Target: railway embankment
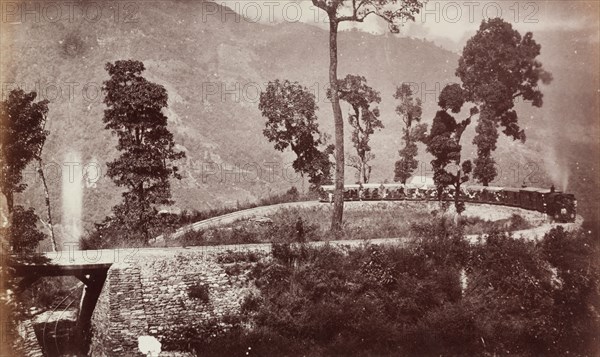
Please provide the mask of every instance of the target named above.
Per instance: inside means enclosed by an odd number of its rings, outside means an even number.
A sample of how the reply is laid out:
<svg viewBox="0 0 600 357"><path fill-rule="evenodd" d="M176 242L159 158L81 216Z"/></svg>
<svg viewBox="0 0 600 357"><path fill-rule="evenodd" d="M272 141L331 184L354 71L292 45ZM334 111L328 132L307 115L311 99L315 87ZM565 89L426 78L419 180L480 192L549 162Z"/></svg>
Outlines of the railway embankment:
<svg viewBox="0 0 600 357"><path fill-rule="evenodd" d="M322 215L329 215L333 208L331 204L314 201L294 202L260 207L239 211L193 223L180 228L168 235L168 239L175 239L193 231L199 231L228 225L237 222L254 219L258 217L268 217L283 210L298 209L306 209L322 211ZM551 222L546 215L540 212L527 210L516 207L497 205L467 203L463 216L468 217L475 217L489 221L497 221L509 218L514 215L520 215L532 228L546 225ZM443 211L438 201L350 201L345 203L345 211L349 212L378 209L383 210L390 209L425 210L434 214L438 214ZM165 237L161 235L156 238L154 243L164 242ZM447 209L446 214L453 215L453 207Z"/></svg>

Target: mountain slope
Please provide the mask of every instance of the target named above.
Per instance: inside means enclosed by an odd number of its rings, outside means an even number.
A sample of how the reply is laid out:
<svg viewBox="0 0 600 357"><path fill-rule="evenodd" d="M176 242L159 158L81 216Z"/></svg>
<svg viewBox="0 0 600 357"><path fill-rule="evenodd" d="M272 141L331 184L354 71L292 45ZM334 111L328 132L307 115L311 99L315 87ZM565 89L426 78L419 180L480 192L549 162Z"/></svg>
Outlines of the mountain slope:
<svg viewBox="0 0 600 357"><path fill-rule="evenodd" d="M116 156L116 139L103 129L102 118L104 107L99 89L107 76L104 63L121 59L136 59L145 62L147 79L165 86L169 95L169 126L188 158L180 164L185 179L173 184L174 199L179 208L200 209L250 200L302 184L289 167L293 155L275 151L262 135L263 120L257 108L258 93L270 79L283 78L299 81L316 92L320 107L319 118L322 129L332 134L331 108L326 98L328 57L327 32L299 22L268 26L228 17L226 22L219 13L205 17L202 1L145 2L136 15L137 22L127 23L107 16L94 23L78 17L73 21L3 24L1 71L4 83L16 83L27 90L37 89L51 101L48 128L51 134L46 145L44 158L55 170L48 170L55 217L61 217L61 176L57 168L67 169L65 158L70 151L79 152L83 166L95 161L105 173L105 163ZM576 82L583 78L597 82L597 75L584 65L569 65L555 56L565 49L551 47L554 34L544 34L542 51L549 47L551 55L542 58L555 77L554 83L543 89L546 94L544 109L533 109L524 103L519 106L523 127L527 127L529 139L526 145L502 139L496 156L502 173L498 184L518 186L525 180L532 185L548 185L551 180L560 180L548 163L548 154L552 149L559 157L556 171L566 172L569 160L592 148L598 149L598 124L589 116L599 111L593 86L584 89ZM402 82L412 82L424 102L424 122L430 122L436 110L436 95L446 83L453 82L458 56L427 41L391 36L378 36L356 31L340 33L340 78L349 73L364 75L371 86L381 92L383 100L380 106L385 129L373 135L372 144L375 155L373 181L391 180L400 142L400 122L394 113L393 89ZM119 192L107 177L100 175L84 192L84 226L88 227L110 213L110 207L119 201ZM30 204L42 208L41 186L33 174L28 174L30 186L23 198ZM422 169L416 174L428 174L430 156L421 153ZM579 142L567 150L554 147L566 142ZM62 96L53 99L53 85L62 89ZM595 186L580 184L578 195ZM463 153L470 157L473 149L467 144ZM353 171L348 167L347 182L353 181ZM572 104L595 102L596 107ZM568 130L559 130L565 122L569 118ZM472 129L464 141L468 144L473 136ZM350 141L346 138L347 152L351 152ZM597 163L585 166L597 170ZM74 88L72 98L65 92Z"/></svg>

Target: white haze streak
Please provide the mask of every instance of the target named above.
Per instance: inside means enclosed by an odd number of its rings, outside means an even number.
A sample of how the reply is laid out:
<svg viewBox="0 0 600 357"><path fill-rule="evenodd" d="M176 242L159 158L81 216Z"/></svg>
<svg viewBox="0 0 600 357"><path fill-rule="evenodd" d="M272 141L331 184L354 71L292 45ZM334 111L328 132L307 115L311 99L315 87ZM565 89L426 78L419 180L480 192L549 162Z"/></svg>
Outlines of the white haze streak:
<svg viewBox="0 0 600 357"><path fill-rule="evenodd" d="M69 152L65 157L65 162L62 173L62 211L63 243L78 244L82 233L82 210L83 188L82 166L79 153L73 152Z"/></svg>

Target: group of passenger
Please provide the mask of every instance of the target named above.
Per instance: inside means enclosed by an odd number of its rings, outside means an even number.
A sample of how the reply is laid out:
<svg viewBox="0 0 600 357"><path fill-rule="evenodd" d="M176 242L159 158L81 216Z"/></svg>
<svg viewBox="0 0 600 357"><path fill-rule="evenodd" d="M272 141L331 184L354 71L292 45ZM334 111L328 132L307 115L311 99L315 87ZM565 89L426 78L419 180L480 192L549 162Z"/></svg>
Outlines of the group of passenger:
<svg viewBox="0 0 600 357"><path fill-rule="evenodd" d="M420 187L407 185L388 185L394 187L387 187L382 184L378 187L365 187L360 184L354 187L345 190L343 198L347 201L378 200L436 200L440 198L437 187L425 186ZM487 190L483 188L475 188L466 186L461 188L461 198L466 201L479 202L501 202L501 191ZM441 200L453 200L455 196L455 188L445 187L441 195ZM327 200L332 204L334 195L332 190L327 190Z"/></svg>

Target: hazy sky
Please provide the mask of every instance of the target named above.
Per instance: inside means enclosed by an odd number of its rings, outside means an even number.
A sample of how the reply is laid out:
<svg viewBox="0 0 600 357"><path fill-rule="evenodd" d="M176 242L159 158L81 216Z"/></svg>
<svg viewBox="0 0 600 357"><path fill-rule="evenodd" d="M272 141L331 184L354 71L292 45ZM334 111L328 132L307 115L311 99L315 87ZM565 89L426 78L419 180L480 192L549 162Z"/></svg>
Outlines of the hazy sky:
<svg viewBox="0 0 600 357"><path fill-rule="evenodd" d="M402 29L402 34L414 37L430 39L452 51L462 47L464 41L475 33L482 19L492 17L501 17L510 22L520 31L569 30L590 30L590 41L599 42L598 32L600 4L597 0L581 1L514 1L510 0L494 1L470 1L429 1L414 23L408 22ZM284 21L310 23L327 29L325 13L313 6L310 0L229 0L218 2L228 6L253 21L273 24ZM385 33L387 24L372 14L363 24L347 23L342 26L341 30L353 27L373 33Z"/></svg>

